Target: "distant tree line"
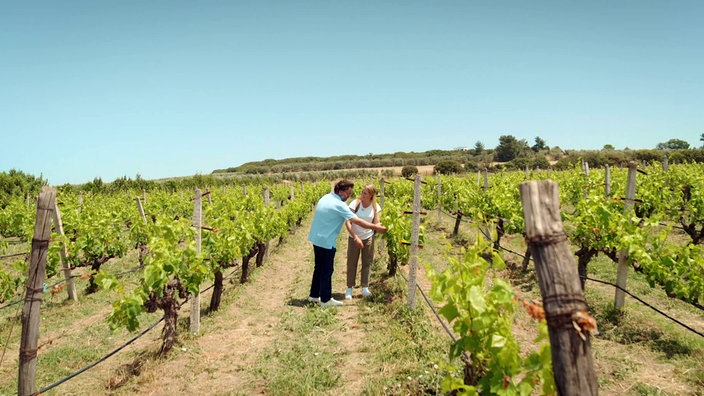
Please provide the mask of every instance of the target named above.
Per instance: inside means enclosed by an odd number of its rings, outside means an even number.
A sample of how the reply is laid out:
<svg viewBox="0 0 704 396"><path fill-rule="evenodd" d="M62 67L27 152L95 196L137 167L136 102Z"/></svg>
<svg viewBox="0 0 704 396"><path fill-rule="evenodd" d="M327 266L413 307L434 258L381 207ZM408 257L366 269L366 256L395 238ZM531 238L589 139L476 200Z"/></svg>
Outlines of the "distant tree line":
<svg viewBox="0 0 704 396"><path fill-rule="evenodd" d="M0 208L5 208L12 197L24 197L28 195L33 196L38 195L42 187L48 183L42 176L36 177L17 170L13 169L7 172L0 172Z"/></svg>
<svg viewBox="0 0 704 396"><path fill-rule="evenodd" d="M402 167L408 165L418 166L427 165L434 165L443 160L455 160L463 162L469 154L462 151L454 150L431 150L421 153L409 152L411 153L400 152L389 154L350 155L327 157L305 157L284 159L280 160L268 159L261 161L246 163L237 167L216 170L212 173L229 173L260 174L290 172L307 172L362 168L375 168Z"/></svg>
<svg viewBox="0 0 704 396"><path fill-rule="evenodd" d="M246 174L250 175L303 174L310 172L336 171L345 169L401 167L403 176L417 174L417 166L433 165L436 173L447 174L474 171L478 169L546 169L550 168L563 169L583 159L587 160L594 167L602 166L606 164L617 166L624 165L630 160L661 161L666 154L671 162L703 162L701 158L701 150L689 149L689 143L679 139L672 139L657 145L655 150L615 150L613 146L606 144L602 150L563 150L559 147L550 147L544 138L536 136L531 146L525 139L519 139L512 135L501 135L498 144L494 149L486 149L483 142L477 141L472 149L466 148L458 148L451 150L431 150L423 152L399 152L388 154L347 155L328 157L300 157L277 160L273 159L246 163L236 167L216 170L211 174ZM704 143L704 133L701 138Z"/></svg>
<svg viewBox="0 0 704 396"><path fill-rule="evenodd" d="M512 135L501 135L497 147L487 150L483 142L477 141L472 148L459 148L451 150L431 150L423 152L398 152L390 154L347 155L328 157L301 157L278 160L272 159L246 163L237 167L216 170L209 174L158 180L147 180L137 174L135 178L124 176L107 183L98 177L87 183L78 185L66 184L58 187L63 191L79 191L109 193L130 190L147 192L157 190L172 191L191 190L195 188L213 188L222 186L278 183L283 181L308 182L345 178L392 177L394 172L387 168L400 167L402 176L409 177L419 172L417 166L434 165L435 174L453 174L484 169L491 170L555 169L560 170L570 168L584 159L591 167L614 166L624 166L630 161L661 162L666 156L670 163L704 162L704 145L699 149L690 148L689 142L675 138L659 144L653 150L617 150L608 143L600 150L563 150L559 147L550 147L542 137L535 137L532 146L524 139L518 139ZM0 207L5 207L12 196L37 195L47 180L15 170L0 173ZM699 139L704 143L704 132Z"/></svg>

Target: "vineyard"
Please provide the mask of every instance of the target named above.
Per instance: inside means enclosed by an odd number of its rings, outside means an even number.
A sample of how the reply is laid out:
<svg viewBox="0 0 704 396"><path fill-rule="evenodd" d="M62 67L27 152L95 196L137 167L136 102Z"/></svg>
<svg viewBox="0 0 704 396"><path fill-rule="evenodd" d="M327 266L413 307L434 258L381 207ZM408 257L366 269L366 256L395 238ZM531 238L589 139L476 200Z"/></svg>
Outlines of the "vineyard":
<svg viewBox="0 0 704 396"><path fill-rule="evenodd" d="M704 390L704 254L704 166L675 164L667 169L655 163L637 168L477 174L461 176L424 176L422 184L404 179L374 180L381 188L381 221L390 231L377 237L371 299L358 296L340 309L322 309L306 302L312 266L312 249L306 239L314 205L330 188L330 182L243 185L186 192L162 191L85 195L59 193L54 200L61 226L55 220L46 252L46 275L40 276L41 303L25 300L30 271L37 206L23 198L10 202L0 213L0 340L4 350L0 364L0 394L17 394L21 362L36 349L36 391L46 394L181 394L445 394L454 389L485 394L555 394L551 350L532 253L524 238L526 226L518 185L527 180L555 180L559 186L560 213L590 313L599 329L580 323L574 330L591 343L599 389L606 394L702 394ZM34 303L41 306L37 345L20 347L25 308ZM346 235L340 235L332 288L336 299L344 289ZM369 180L355 180L358 187Z"/></svg>

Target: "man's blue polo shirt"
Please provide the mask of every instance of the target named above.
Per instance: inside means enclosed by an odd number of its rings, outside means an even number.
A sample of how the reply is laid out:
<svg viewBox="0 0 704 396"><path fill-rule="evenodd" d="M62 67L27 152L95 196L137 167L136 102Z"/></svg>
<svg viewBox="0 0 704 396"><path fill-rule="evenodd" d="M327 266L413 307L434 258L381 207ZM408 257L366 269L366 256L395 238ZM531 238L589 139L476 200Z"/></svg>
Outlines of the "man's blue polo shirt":
<svg viewBox="0 0 704 396"><path fill-rule="evenodd" d="M338 194L332 192L323 196L318 202L308 238L308 240L317 246L328 249L336 248L336 242L342 226L345 220L348 220L356 216Z"/></svg>

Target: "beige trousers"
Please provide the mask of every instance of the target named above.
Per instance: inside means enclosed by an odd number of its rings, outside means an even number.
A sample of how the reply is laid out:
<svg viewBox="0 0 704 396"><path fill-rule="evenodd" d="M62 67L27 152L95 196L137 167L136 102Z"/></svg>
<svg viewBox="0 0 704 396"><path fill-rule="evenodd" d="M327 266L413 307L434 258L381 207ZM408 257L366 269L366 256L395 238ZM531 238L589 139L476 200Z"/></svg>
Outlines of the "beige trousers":
<svg viewBox="0 0 704 396"><path fill-rule="evenodd" d="M348 237L347 262L347 287L351 288L355 286L355 282L360 252L362 257L361 274L361 287L369 287L369 278L370 270L374 255L374 240L373 236L363 241L364 246L363 249L359 249L354 242L354 238Z"/></svg>

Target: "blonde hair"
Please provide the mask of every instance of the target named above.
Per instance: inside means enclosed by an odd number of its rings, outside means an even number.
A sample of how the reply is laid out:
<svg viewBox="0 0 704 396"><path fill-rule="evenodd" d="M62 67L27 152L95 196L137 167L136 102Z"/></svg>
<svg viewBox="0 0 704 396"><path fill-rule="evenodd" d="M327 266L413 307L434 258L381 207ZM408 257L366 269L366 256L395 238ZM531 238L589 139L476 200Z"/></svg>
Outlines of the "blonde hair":
<svg viewBox="0 0 704 396"><path fill-rule="evenodd" d="M377 210L377 203L376 198L377 192L376 187L372 184L370 184L363 187L362 192L366 191L370 194L371 198L371 203L373 210L374 216L376 216ZM361 205L361 198L356 198L357 204L353 212L356 213L359 209Z"/></svg>

